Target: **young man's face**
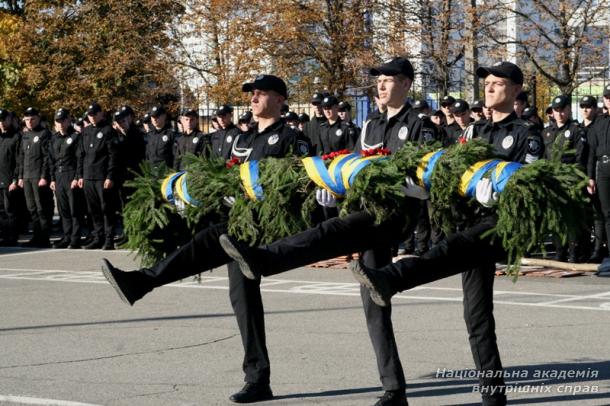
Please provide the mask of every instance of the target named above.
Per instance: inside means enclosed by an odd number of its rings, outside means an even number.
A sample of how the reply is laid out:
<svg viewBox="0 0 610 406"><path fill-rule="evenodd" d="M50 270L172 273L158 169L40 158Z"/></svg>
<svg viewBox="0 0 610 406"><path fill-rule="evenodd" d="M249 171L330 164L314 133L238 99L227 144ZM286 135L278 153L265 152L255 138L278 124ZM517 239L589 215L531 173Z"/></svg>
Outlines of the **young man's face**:
<svg viewBox="0 0 610 406"><path fill-rule="evenodd" d="M193 116L182 116L180 120L181 122L182 127L185 132L189 133L194 131L197 125L197 118Z"/></svg>
<svg viewBox="0 0 610 406"><path fill-rule="evenodd" d="M318 103L316 104L311 104L314 113L316 117L321 117L324 115L322 106Z"/></svg>
<svg viewBox="0 0 610 406"><path fill-rule="evenodd" d="M470 122L470 112L469 110L461 113L453 113L454 118L456 122L461 128L465 128Z"/></svg>
<svg viewBox="0 0 610 406"><path fill-rule="evenodd" d="M339 118L343 121L351 121L351 116L349 112L350 111L344 110L343 111L339 111L338 114Z"/></svg>
<svg viewBox="0 0 610 406"><path fill-rule="evenodd" d="M328 119L326 120L335 121L339 118L338 108L335 104L334 106L327 107L323 107L323 110L324 116Z"/></svg>
<svg viewBox="0 0 610 406"><path fill-rule="evenodd" d="M251 109L254 116L265 118L274 118L280 116L281 108L283 106L285 98L274 91L267 91L256 89L254 89L251 98Z"/></svg>
<svg viewBox="0 0 610 406"><path fill-rule="evenodd" d="M522 114L527 105L526 104L524 101L519 100L515 100L514 105L514 110L519 117L521 117Z"/></svg>
<svg viewBox="0 0 610 406"><path fill-rule="evenodd" d="M581 107L580 110L581 114L585 120L593 120L595 117L597 113L597 108L595 107Z"/></svg>
<svg viewBox="0 0 610 406"><path fill-rule="evenodd" d="M70 121L69 117L61 120L55 120L55 130L64 134L66 133L70 125Z"/></svg>
<svg viewBox="0 0 610 406"><path fill-rule="evenodd" d="M152 117L151 115L151 122L156 129L161 129L165 127L167 117L166 114L161 114L161 115L157 117Z"/></svg>
<svg viewBox="0 0 610 406"><path fill-rule="evenodd" d="M88 115L88 120L91 124L96 125L102 121L104 117L104 113L101 111L99 112L98 112L93 115Z"/></svg>
<svg viewBox="0 0 610 406"><path fill-rule="evenodd" d="M603 105L607 112L608 109L610 109L610 97L606 96L603 96Z"/></svg>
<svg viewBox="0 0 610 406"><path fill-rule="evenodd" d="M5 118L0 120L0 131L4 132L8 132L10 128L11 122L12 121L10 116L8 116Z"/></svg>
<svg viewBox="0 0 610 406"><path fill-rule="evenodd" d="M553 108L553 114L552 112L553 117L558 124L565 124L571 117L571 108L570 106L566 106L562 108Z"/></svg>
<svg viewBox="0 0 610 406"><path fill-rule="evenodd" d="M380 75L377 79L377 87L379 98L379 102L387 106L398 107L404 104L409 90L411 86L411 80L401 75L392 76Z"/></svg>
<svg viewBox="0 0 610 406"><path fill-rule="evenodd" d="M488 75L485 79L485 103L487 108L496 109L508 108L509 106L514 108L514 104L517 95L521 92L522 86L513 83L510 79L499 77L492 75Z"/></svg>
<svg viewBox="0 0 610 406"><path fill-rule="evenodd" d="M473 119L473 120L477 121L481 120L485 118L485 116L482 109L480 110L471 110L471 116Z"/></svg>
<svg viewBox="0 0 610 406"><path fill-rule="evenodd" d="M40 117L38 116L31 116L29 117L25 117L24 119L25 125L28 130L32 130L36 128L39 125L40 121Z"/></svg>

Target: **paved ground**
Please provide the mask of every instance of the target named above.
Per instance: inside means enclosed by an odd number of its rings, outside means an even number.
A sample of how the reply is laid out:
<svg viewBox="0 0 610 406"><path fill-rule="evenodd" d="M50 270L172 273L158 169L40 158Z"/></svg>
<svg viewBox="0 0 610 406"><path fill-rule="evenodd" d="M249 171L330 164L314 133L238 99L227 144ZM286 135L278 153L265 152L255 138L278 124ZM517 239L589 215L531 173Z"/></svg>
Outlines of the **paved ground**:
<svg viewBox="0 0 610 406"><path fill-rule="evenodd" d="M136 265L126 252L52 250L31 252L5 249L0 254L0 404L99 405L226 405L228 396L242 385L241 361L242 347L228 298L226 273L223 268L206 274L201 284L189 281L156 290L131 308L123 304L100 274L99 261L102 256L129 270ZM499 343L506 369L515 378L507 379L517 393L510 394L511 404L582 405L610 405L610 280L588 276L568 279L522 278L515 284L503 277L496 279L496 318ZM277 399L267 405L370 405L381 392L356 285L347 271L300 269L264 281L263 286L273 386ZM472 391L475 380L468 376L473 365L462 316L460 281L456 276L401 295L394 300L395 329L409 384L408 391L410 405L453 405L476 404L480 397Z"/></svg>

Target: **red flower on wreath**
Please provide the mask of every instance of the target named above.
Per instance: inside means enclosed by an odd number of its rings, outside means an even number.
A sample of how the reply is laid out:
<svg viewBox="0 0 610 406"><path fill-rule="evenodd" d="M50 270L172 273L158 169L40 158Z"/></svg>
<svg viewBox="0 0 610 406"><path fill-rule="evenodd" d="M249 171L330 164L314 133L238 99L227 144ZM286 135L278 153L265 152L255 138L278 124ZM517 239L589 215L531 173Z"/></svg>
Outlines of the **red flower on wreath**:
<svg viewBox="0 0 610 406"><path fill-rule="evenodd" d="M363 156L366 157L377 155L382 155L386 156L391 154L390 150L386 148L373 148L371 149L363 150L359 153Z"/></svg>
<svg viewBox="0 0 610 406"><path fill-rule="evenodd" d="M347 149L342 149L344 150L335 151L328 154L325 154L320 157L324 160L328 160L336 158L337 156L349 154L351 153L351 151Z"/></svg>
<svg viewBox="0 0 610 406"><path fill-rule="evenodd" d="M226 168L229 169L236 165L240 163L240 161L238 158L234 157L233 158L227 161L226 164Z"/></svg>

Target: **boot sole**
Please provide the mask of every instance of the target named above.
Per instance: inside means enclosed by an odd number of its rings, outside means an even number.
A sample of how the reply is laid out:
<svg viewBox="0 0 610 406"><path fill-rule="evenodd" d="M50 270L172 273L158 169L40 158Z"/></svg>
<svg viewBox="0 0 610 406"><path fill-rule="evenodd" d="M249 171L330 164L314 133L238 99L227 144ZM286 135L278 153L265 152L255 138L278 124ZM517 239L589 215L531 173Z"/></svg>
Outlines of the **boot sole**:
<svg viewBox="0 0 610 406"><path fill-rule="evenodd" d="M381 307L386 307L389 305L389 301L385 300L383 296L377 289L372 282L360 265L359 261L352 261L350 264L350 269L354 277L358 282L369 290L370 296L374 303Z"/></svg>
<svg viewBox="0 0 610 406"><path fill-rule="evenodd" d="M229 237L225 233L219 237L219 242L221 246L227 255L237 262L242 273L246 278L252 280L256 280L260 277L254 273L251 269L248 263L247 263L238 249L232 242Z"/></svg>
<svg viewBox="0 0 610 406"><path fill-rule="evenodd" d="M119 286L112 272L112 266L106 259L102 259L102 270L103 274L107 280L111 285L119 296L123 302L132 306L135 301L130 301L122 290Z"/></svg>

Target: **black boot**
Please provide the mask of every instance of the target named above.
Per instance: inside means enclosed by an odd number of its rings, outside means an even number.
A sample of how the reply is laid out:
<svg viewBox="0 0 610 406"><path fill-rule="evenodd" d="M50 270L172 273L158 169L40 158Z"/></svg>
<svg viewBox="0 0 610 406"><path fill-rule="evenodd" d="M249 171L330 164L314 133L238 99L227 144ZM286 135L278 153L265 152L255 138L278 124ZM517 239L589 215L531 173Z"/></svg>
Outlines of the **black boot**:
<svg viewBox="0 0 610 406"><path fill-rule="evenodd" d="M140 271L126 272L114 267L107 259L102 259L102 271L104 275L113 287L121 299L127 304L132 305L153 289L154 287L150 280L150 277L144 274Z"/></svg>
<svg viewBox="0 0 610 406"><path fill-rule="evenodd" d="M268 384L264 384L246 383L244 387L238 392L234 394L229 398L232 402L239 403L252 403L262 401L269 400L273 398L273 394L269 385Z"/></svg>
<svg viewBox="0 0 610 406"><path fill-rule="evenodd" d="M409 406L405 395L404 390L399 390L397 391L386 391L384 394L373 406Z"/></svg>
<svg viewBox="0 0 610 406"><path fill-rule="evenodd" d="M379 306L384 307L389 306L392 296L397 293L383 273L379 271L365 267L360 261L352 261L350 264L350 268L354 277L360 284L369 289L371 300Z"/></svg>
<svg viewBox="0 0 610 406"><path fill-rule="evenodd" d="M222 234L219 238L219 242L226 254L238 263L241 271L246 278L253 280L259 279L261 275L260 271L256 269L255 262L251 258L248 252L250 248L249 246L240 242L226 234Z"/></svg>

